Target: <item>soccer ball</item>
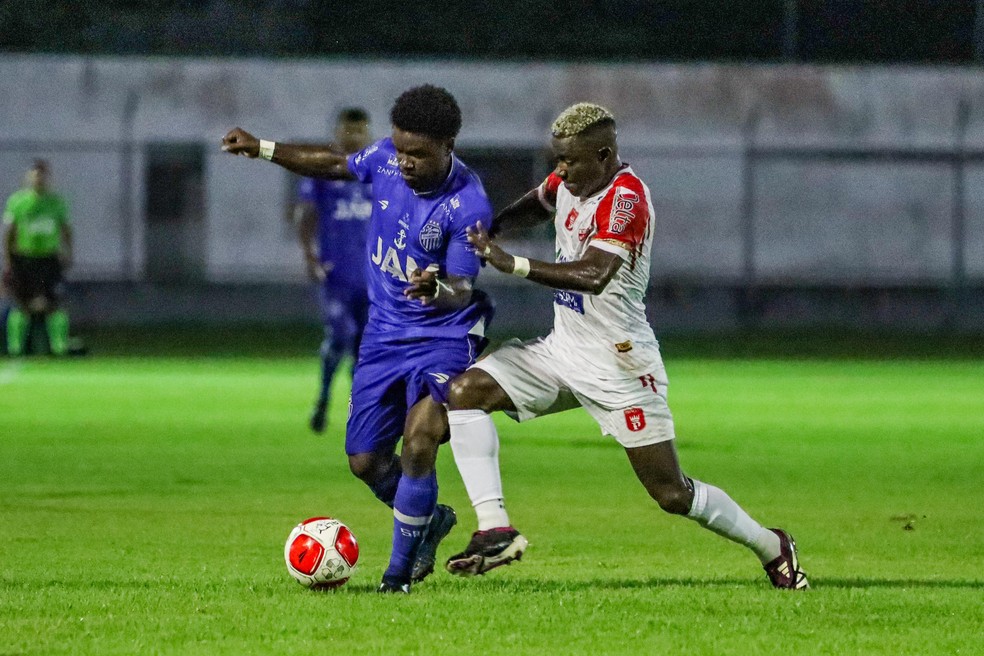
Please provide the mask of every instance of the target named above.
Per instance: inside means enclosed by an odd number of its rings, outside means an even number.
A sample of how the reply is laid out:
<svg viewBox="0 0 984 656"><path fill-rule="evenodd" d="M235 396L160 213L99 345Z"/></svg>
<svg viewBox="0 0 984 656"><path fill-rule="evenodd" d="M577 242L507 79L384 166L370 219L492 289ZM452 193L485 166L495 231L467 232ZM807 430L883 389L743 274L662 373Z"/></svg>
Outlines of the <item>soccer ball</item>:
<svg viewBox="0 0 984 656"><path fill-rule="evenodd" d="M359 549L356 539L348 527L339 520L328 517L314 517L303 521L292 530L285 545L285 559L288 571L300 584L312 589L332 589L343 585L355 571L359 555Z"/></svg>

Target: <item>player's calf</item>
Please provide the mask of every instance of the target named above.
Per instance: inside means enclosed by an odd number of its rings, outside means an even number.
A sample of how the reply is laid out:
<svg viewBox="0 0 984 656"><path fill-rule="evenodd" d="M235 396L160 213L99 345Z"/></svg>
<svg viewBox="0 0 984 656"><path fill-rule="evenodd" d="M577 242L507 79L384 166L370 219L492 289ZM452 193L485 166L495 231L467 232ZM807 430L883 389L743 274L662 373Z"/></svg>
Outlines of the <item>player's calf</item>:
<svg viewBox="0 0 984 656"><path fill-rule="evenodd" d="M16 307L12 307L7 318L6 331L7 353L12 356L18 356L23 355L26 347L28 333L30 325L30 319L26 314Z"/></svg>

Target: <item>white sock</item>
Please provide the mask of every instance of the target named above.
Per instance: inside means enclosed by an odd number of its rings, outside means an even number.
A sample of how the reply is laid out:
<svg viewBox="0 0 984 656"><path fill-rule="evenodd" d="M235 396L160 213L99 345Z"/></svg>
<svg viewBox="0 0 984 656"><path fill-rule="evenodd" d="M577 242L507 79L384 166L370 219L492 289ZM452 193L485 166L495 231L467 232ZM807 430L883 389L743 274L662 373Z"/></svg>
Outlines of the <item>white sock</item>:
<svg viewBox="0 0 984 656"><path fill-rule="evenodd" d="M456 465L461 475L470 499L477 513L479 530L509 526L510 522L504 506L498 457L499 443L496 429L490 415L480 410L454 410L448 412L451 437L450 441Z"/></svg>
<svg viewBox="0 0 984 656"><path fill-rule="evenodd" d="M481 502L474 505L478 521L478 530L487 530L493 528L510 526L510 522L504 506L504 502L502 498L499 498Z"/></svg>
<svg viewBox="0 0 984 656"><path fill-rule="evenodd" d="M713 532L733 541L748 547L757 555L762 563L766 564L780 555L780 544L778 536L755 521L734 501L721 489L697 480L692 480L694 488L694 498L692 507L687 516Z"/></svg>

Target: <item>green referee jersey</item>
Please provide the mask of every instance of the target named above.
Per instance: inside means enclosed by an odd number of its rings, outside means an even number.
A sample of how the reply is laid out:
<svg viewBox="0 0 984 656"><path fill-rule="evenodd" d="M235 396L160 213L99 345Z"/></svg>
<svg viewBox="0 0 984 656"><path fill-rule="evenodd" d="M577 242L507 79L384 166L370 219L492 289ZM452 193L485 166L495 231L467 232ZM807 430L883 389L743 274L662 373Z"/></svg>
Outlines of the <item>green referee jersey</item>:
<svg viewBox="0 0 984 656"><path fill-rule="evenodd" d="M4 224L16 226L13 248L15 254L35 257L50 256L58 253L61 245L61 228L68 224L68 207L62 197L53 192L39 193L32 189L21 189L9 197L3 216Z"/></svg>

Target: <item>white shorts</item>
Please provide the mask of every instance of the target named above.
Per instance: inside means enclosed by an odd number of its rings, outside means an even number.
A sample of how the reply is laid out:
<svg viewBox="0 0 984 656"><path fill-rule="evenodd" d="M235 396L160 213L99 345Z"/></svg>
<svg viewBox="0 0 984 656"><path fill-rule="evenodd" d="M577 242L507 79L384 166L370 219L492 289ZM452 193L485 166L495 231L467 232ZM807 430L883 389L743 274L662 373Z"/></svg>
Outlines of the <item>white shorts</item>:
<svg viewBox="0 0 984 656"><path fill-rule="evenodd" d="M517 339L509 340L498 349L472 366L490 374L510 398L518 412L509 414L515 419L522 421L582 406L598 423L603 434L613 436L625 448L638 447L674 439L675 435L672 417L666 398L668 382L660 359L652 372L642 376L616 375L586 365L565 352L551 336L524 342Z"/></svg>

